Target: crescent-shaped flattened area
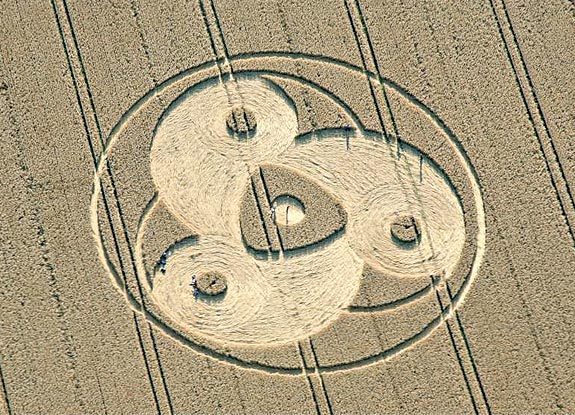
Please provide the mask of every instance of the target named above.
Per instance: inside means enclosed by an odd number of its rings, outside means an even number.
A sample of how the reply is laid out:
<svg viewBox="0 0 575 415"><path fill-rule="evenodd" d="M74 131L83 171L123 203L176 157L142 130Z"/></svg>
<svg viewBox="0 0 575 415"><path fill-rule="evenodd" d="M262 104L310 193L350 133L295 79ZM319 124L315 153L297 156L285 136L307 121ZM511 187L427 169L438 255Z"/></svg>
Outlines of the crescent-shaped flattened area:
<svg viewBox="0 0 575 415"><path fill-rule="evenodd" d="M223 84L213 79L195 85L174 101L163 115L157 126L150 153L151 173L160 198L170 212L197 234L208 233L240 235L236 219L243 188L249 176L248 172L264 161L272 161L292 143L297 131L297 117L291 101L275 84L260 77L240 76ZM239 125L253 127L254 133L240 136L230 127L230 118ZM245 111L237 110L240 105Z"/></svg>
<svg viewBox="0 0 575 415"><path fill-rule="evenodd" d="M457 263L465 242L465 226L463 212L457 195L444 175L430 159L412 147L403 146L399 160L386 142L376 139L368 133L364 135L356 134L350 142L341 136L325 137L300 145L295 145L281 157L282 164L299 170L312 177L325 188L338 196L349 218L346 234L355 252L373 268L397 277L426 277L438 273L448 274ZM400 244L394 236L394 227L403 217L412 217L419 225L417 241L411 244Z"/></svg>
<svg viewBox="0 0 575 415"><path fill-rule="evenodd" d="M320 331L335 321L347 308L358 290L363 263L355 254L343 237L325 248L306 255L295 256L277 261L259 261L247 253L243 247L222 236L208 235L199 237L195 242L172 247L173 253L167 262L164 273L156 272L151 298L163 313L194 333L223 343L261 345L281 344L301 339ZM194 295L194 277L201 295ZM204 281L209 279L215 283Z"/></svg>

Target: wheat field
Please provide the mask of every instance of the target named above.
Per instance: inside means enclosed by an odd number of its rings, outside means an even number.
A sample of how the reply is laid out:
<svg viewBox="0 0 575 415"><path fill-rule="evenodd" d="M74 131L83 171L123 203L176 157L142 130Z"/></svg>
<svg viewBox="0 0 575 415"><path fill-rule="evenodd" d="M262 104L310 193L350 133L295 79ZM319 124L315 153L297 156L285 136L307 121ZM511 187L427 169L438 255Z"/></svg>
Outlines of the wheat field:
<svg viewBox="0 0 575 415"><path fill-rule="evenodd" d="M0 201L0 414L575 414L575 278L575 203L572 188L575 182L575 5L570 0L485 0L474 2L345 0L334 2L287 2L222 0L81 2L69 0L4 2L0 8Z"/></svg>

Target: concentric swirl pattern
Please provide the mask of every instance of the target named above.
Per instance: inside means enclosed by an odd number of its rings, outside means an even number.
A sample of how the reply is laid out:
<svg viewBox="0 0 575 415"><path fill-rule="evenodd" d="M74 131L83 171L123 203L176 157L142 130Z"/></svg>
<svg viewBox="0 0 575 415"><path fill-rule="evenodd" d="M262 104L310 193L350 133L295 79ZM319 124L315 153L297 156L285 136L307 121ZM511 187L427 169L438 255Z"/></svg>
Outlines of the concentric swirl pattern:
<svg viewBox="0 0 575 415"><path fill-rule="evenodd" d="M265 79L245 75L223 83L212 80L196 85L175 101L165 113L158 125L151 150L151 170L159 199L174 216L198 235L196 242L178 244L163 273L155 272L152 299L165 313L191 331L224 343L255 344L279 344L304 338L325 328L347 309L357 292L365 265L398 279L427 278L440 272L447 277L457 263L465 241L465 226L460 202L442 173L430 159L412 147L402 146L400 156L380 135L356 129L343 134L322 135L303 142L297 140L297 115L292 102L276 85ZM239 224L241 198L249 188L257 200L258 215L263 220L272 206L263 176L259 194L254 180L261 165L270 163L299 171L328 191L341 203L347 213L348 223L342 234L316 247L310 246L294 255L282 252L278 258L257 258L244 245ZM229 288L222 298L198 298L192 294L191 277L214 271L225 276ZM408 215L421 224L421 238L413 246L404 246L393 240L390 229L395 219ZM230 110L241 115L241 107L249 111L252 134L240 135L229 128ZM263 225L264 233L279 231Z"/></svg>

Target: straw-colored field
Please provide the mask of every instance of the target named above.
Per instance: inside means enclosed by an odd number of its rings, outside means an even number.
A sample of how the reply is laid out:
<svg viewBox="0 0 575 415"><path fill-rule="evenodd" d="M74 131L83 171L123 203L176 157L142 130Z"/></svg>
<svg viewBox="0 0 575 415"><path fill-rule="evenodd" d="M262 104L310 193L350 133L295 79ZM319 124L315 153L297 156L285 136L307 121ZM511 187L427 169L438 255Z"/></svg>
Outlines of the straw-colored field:
<svg viewBox="0 0 575 415"><path fill-rule="evenodd" d="M575 414L575 190L575 5L567 0L446 2L347 0L335 2L241 2L229 0L81 2L66 0L4 3L0 8L0 201L0 414Z"/></svg>

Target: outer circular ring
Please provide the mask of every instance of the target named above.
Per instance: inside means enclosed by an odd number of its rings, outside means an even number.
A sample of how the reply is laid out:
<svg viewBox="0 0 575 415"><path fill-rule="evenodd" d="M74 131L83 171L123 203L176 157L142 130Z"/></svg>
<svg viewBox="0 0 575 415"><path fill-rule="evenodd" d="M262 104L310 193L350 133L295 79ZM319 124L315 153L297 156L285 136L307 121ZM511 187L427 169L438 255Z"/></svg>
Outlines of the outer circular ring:
<svg viewBox="0 0 575 415"><path fill-rule="evenodd" d="M433 333L462 303L478 273L484 255L486 238L485 215L482 193L477 174L461 144L453 133L433 111L411 94L389 79L383 78L347 62L322 56L290 53L268 52L237 55L229 58L231 64L250 61L255 62L272 59L277 60L287 59L320 62L368 76L372 80L380 82L387 88L391 88L424 113L427 118L440 129L457 155L461 164L465 168L475 203L478 229L476 241L477 245L471 268L452 301L441 313L416 334L387 350L362 360L329 366L321 366L316 369L323 373L334 373L370 366L389 359L404 352ZM223 60L221 59L189 68L166 80L140 98L122 115L109 134L94 176L93 192L91 200L92 226L101 261L116 283L120 281L114 266L103 254L105 249L101 234L97 213L101 190L100 178L106 165L108 155L118 139L130 121L131 117L138 113L149 101L159 96L162 92L191 75L203 72L213 68ZM303 374L303 368L281 368L254 362L248 362L233 356L219 353L205 346L194 342L170 327L147 310L129 291L121 282L116 286L124 295L128 303L134 310L143 314L147 320L159 327L169 336L195 351L221 362L244 368L263 372L295 376ZM251 69L236 72L254 72L276 76L289 77L293 75L279 71ZM343 102L332 94L328 94L332 99ZM349 114L356 123L357 119L353 114ZM343 108L348 108L344 103Z"/></svg>

